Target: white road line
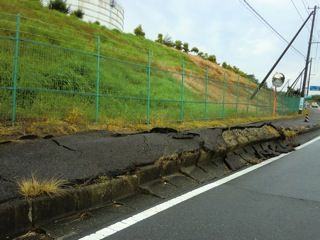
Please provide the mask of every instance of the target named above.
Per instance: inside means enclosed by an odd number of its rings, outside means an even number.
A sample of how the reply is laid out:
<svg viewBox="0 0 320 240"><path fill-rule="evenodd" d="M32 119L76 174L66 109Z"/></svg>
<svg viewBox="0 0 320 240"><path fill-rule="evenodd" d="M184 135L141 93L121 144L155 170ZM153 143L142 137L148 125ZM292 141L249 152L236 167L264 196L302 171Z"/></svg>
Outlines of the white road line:
<svg viewBox="0 0 320 240"><path fill-rule="evenodd" d="M180 196L160 204L153 207L114 224L100 230L95 233L91 234L78 240L101 240L116 233L133 225L139 222L151 217L172 207L185 201L226 183L246 174L262 167L293 153L292 151L291 153L284 154L265 161L261 163L247 168L241 171L235 173L222 179L216 181L191 191ZM298 150L299 150L319 140L320 140L320 136L296 148Z"/></svg>
<svg viewBox="0 0 320 240"><path fill-rule="evenodd" d="M299 150L307 146L312 144L317 141L320 140L320 136L304 144L299 146L300 147L296 147L296 150Z"/></svg>

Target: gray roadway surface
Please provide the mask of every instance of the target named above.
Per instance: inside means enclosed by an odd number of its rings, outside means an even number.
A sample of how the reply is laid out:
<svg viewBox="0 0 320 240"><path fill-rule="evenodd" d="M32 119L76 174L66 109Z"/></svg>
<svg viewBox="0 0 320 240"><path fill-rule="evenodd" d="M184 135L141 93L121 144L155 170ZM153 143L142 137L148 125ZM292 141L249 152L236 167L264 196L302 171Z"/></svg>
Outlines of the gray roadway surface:
<svg viewBox="0 0 320 240"><path fill-rule="evenodd" d="M228 239L246 240L273 239L300 239L320 239L320 160L319 155L320 141L316 142L281 159L221 186L202 194L117 233L106 239L115 240L139 240L144 239L157 240L172 239L177 240L200 239L217 239L221 240Z"/></svg>

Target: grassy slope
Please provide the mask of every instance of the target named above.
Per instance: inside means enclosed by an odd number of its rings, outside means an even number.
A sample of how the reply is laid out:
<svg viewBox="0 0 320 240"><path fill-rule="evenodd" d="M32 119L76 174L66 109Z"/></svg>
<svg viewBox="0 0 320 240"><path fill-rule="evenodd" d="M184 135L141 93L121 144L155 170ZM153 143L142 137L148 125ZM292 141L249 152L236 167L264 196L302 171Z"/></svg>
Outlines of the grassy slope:
<svg viewBox="0 0 320 240"><path fill-rule="evenodd" d="M101 54L107 57L101 59L101 70L100 91L102 95L112 95L118 98L101 97L101 119L121 119L144 122L146 113L146 103L145 99L147 95L146 68L148 56L148 49L152 50L151 97L159 100L151 103L151 112L152 120L169 121L178 120L181 115L181 107L184 107L184 118L189 119L197 119L221 117L225 114L233 114L236 106L232 103L238 98L242 103L247 103L247 95L256 86L246 79L240 79L240 87L237 91L237 76L232 72L226 71L217 65L193 56L182 53L149 40L140 38L133 35L109 30L94 24L83 23L74 17L66 16L55 11L51 11L41 6L38 0L13 0L0 2L0 35L14 36L15 24L15 16L6 14L22 14L21 37L83 51L94 54L96 50L96 42L95 35L101 36ZM20 63L18 86L25 89L18 92L18 119L40 117L47 118L73 118L74 116L93 121L95 113L95 96L91 94L96 91L96 56L79 53L72 50L63 50L47 45L36 45L30 42L23 42L21 46ZM12 72L13 41L1 40L0 70L4 74L0 75L0 87L11 87ZM2 108L0 114L0 118L10 119L10 103L11 92L7 91L1 98ZM181 89L181 65L182 59L185 63L186 68L185 85L185 100L189 102L182 106L179 102ZM208 96L207 114L204 113L205 105L199 101L204 101L204 82L205 70L208 66L209 79ZM225 110L215 103L223 101L223 75L225 71L228 79L226 101L229 102ZM76 96L69 93L57 96L52 90L60 90L84 93L80 96ZM261 99L269 104L270 94L266 93ZM42 89L40 91L30 91L30 88ZM265 112L270 112L270 109L263 108ZM243 112L248 108L243 105ZM173 101L167 103L168 98Z"/></svg>

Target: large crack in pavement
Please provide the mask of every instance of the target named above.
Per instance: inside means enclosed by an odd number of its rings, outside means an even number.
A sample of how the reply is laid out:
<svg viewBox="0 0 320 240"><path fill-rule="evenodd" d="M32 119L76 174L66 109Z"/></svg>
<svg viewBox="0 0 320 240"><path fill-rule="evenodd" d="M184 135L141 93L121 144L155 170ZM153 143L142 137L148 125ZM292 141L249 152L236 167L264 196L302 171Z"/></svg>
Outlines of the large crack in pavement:
<svg viewBox="0 0 320 240"><path fill-rule="evenodd" d="M58 145L56 146L62 147L70 151L77 152L83 153L82 152L75 149L72 149L72 148L62 144L61 145L59 141L55 139L51 139L51 141L55 143L56 144Z"/></svg>

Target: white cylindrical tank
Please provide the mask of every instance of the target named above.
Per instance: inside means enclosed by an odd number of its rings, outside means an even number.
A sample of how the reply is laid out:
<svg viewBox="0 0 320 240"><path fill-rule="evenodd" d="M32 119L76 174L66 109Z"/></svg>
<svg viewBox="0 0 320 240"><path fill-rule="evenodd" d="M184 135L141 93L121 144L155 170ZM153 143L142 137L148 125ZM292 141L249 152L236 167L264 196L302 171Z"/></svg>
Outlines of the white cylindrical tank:
<svg viewBox="0 0 320 240"><path fill-rule="evenodd" d="M71 12L80 9L84 12L83 20L89 22L99 22L101 25L111 29L117 29L123 32L124 20L124 10L117 0L66 0L67 5L70 7ZM49 0L42 0L43 4L46 5L51 1Z"/></svg>

